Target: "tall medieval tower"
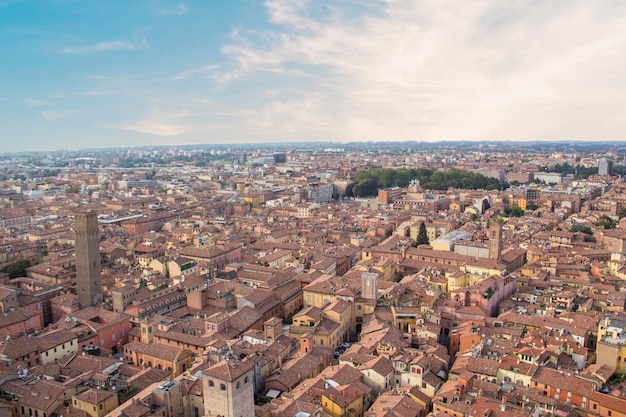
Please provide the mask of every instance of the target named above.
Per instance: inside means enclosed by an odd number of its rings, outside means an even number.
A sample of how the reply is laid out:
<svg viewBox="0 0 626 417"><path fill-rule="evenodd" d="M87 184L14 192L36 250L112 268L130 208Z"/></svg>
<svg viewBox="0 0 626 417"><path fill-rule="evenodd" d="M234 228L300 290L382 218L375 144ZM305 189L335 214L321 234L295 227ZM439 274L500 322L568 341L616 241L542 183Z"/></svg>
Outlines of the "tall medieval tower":
<svg viewBox="0 0 626 417"><path fill-rule="evenodd" d="M254 399L254 362L250 361L245 362L234 359L219 362L202 371L203 384L204 410L204 416L243 417L255 416Z"/></svg>
<svg viewBox="0 0 626 417"><path fill-rule="evenodd" d="M78 301L81 308L93 306L103 301L99 244L99 233L97 215L95 211L87 210L75 214L75 221L74 228L76 236L75 245L77 280Z"/></svg>
<svg viewBox="0 0 626 417"><path fill-rule="evenodd" d="M489 258L494 259L500 261L501 256L502 234L502 224L496 221L492 221L489 227Z"/></svg>
<svg viewBox="0 0 626 417"><path fill-rule="evenodd" d="M376 272L364 272L362 275L362 280L361 297L365 299L374 300L378 300L378 284L379 274Z"/></svg>

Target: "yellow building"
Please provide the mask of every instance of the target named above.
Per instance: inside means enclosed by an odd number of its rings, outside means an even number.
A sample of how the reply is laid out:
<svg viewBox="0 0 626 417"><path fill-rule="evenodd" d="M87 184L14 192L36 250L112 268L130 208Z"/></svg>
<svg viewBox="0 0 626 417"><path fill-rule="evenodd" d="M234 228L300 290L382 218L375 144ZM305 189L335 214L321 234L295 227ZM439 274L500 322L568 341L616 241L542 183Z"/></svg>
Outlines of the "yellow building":
<svg viewBox="0 0 626 417"><path fill-rule="evenodd" d="M115 409L119 406L118 397L114 391L97 390L95 389L89 388L77 393L72 396L72 404L74 408L84 411L92 417L102 417Z"/></svg>
<svg viewBox="0 0 626 417"><path fill-rule="evenodd" d="M596 364L604 364L616 369L616 372L626 372L626 320L615 317L604 317L599 323L596 350Z"/></svg>
<svg viewBox="0 0 626 417"><path fill-rule="evenodd" d="M369 398L372 390L364 384L360 382L356 382L351 384L342 386L332 387L325 389L321 396L321 402L324 412L333 417L361 417L366 409L369 407Z"/></svg>
<svg viewBox="0 0 626 417"><path fill-rule="evenodd" d="M626 399L599 392L594 392L591 396L589 403L588 408L593 414L602 417L626 417Z"/></svg>
<svg viewBox="0 0 626 417"><path fill-rule="evenodd" d="M364 260L359 263L352 268L352 271L367 272L373 272L379 274L379 280L382 281L391 282L395 281L396 274L398 269L398 262L395 262L390 259L370 259L368 260Z"/></svg>
<svg viewBox="0 0 626 417"><path fill-rule="evenodd" d="M10 310L12 308L16 308L20 306L17 299L18 290L2 285L0 285L0 314ZM1 263L1 257L0 260Z"/></svg>
<svg viewBox="0 0 626 417"><path fill-rule="evenodd" d="M77 353L78 349L78 336L69 330L62 329L57 331L48 333L45 334L36 338L40 351L41 362L43 365L53 363L64 357Z"/></svg>
<svg viewBox="0 0 626 417"><path fill-rule="evenodd" d="M199 378L194 381L190 380L184 380L188 386L188 390L187 395L183 397L184 401L185 410L184 415L188 416L192 416L199 415L204 412L204 400L203 393L202 380L203 379Z"/></svg>
<svg viewBox="0 0 626 417"><path fill-rule="evenodd" d="M338 300L324 306L322 309L314 306L308 307L295 314L293 318L293 323L289 331L289 336L293 338L299 338L305 335L309 335L313 341L313 345L335 348L348 339L350 331L354 326L354 305L342 300Z"/></svg>

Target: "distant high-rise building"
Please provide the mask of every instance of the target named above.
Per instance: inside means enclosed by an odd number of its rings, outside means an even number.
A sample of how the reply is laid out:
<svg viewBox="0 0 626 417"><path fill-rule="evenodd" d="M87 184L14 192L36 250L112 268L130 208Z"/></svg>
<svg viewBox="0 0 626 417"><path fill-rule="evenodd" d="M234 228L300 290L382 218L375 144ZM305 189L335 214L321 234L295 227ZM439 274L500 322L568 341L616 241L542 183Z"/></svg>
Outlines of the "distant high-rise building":
<svg viewBox="0 0 626 417"><path fill-rule="evenodd" d="M286 152L276 152L273 154L274 162L275 163L285 163L287 160L287 156Z"/></svg>
<svg viewBox="0 0 626 417"><path fill-rule="evenodd" d="M93 306L103 301L99 244L99 234L97 212L89 210L76 213L74 228L76 237L75 242L75 249L77 280L78 301L81 308Z"/></svg>
<svg viewBox="0 0 626 417"><path fill-rule="evenodd" d="M332 199L333 187L332 183L310 183L306 189L307 197L307 201L313 202L322 203L330 202Z"/></svg>
<svg viewBox="0 0 626 417"><path fill-rule="evenodd" d="M608 159L603 157L599 159L598 166L598 175L602 176L606 176L611 175L612 165L613 165L612 161L608 160Z"/></svg>

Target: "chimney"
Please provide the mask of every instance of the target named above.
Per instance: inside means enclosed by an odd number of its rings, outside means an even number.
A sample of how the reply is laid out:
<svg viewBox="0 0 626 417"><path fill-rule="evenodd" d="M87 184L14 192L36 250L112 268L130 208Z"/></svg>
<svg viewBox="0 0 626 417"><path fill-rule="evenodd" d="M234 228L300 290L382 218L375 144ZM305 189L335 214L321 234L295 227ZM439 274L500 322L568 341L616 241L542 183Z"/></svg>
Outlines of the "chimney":
<svg viewBox="0 0 626 417"><path fill-rule="evenodd" d="M503 396L501 402L500 406L500 410L503 412L507 411L506 410L506 398L504 397Z"/></svg>

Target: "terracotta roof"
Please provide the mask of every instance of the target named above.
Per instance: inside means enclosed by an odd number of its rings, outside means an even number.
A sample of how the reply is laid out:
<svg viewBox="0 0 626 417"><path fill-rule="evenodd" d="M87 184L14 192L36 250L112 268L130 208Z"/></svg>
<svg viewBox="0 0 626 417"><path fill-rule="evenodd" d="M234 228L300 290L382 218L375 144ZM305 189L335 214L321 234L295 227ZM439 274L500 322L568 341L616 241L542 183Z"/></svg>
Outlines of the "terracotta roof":
<svg viewBox="0 0 626 417"><path fill-rule="evenodd" d="M254 364L252 361L228 360L223 360L203 371L205 375L218 379L231 382L239 378L251 370Z"/></svg>
<svg viewBox="0 0 626 417"><path fill-rule="evenodd" d="M87 402L91 404L97 405L103 402L107 399L113 396L118 396L114 391L97 390L92 388L90 388L82 392L75 394L75 398L81 401Z"/></svg>

